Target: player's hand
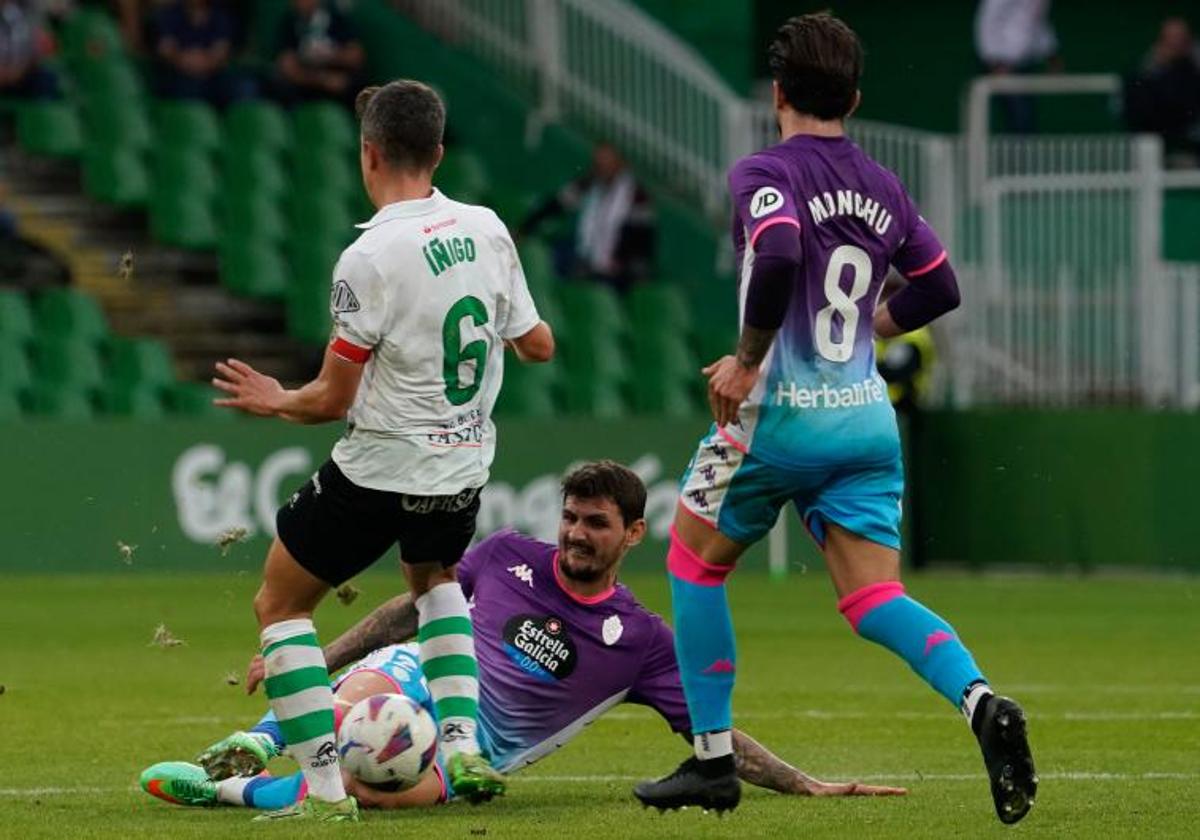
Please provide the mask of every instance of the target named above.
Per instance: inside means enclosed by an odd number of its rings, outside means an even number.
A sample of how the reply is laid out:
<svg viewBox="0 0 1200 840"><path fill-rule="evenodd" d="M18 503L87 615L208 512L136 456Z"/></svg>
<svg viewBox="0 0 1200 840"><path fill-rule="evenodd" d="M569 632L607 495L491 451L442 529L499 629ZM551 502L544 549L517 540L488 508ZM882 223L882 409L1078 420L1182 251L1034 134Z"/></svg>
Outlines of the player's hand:
<svg viewBox="0 0 1200 840"><path fill-rule="evenodd" d="M810 777L805 777L797 794L802 796L825 797L884 796L900 796L907 795L907 789L900 787L869 785L856 782L836 783L826 782Z"/></svg>
<svg viewBox="0 0 1200 840"><path fill-rule="evenodd" d="M745 400L757 381L759 374L758 367L749 368L741 364L734 356L726 355L717 361L702 369L702 373L709 377L708 396L711 409L718 428L736 420L740 406Z"/></svg>
<svg viewBox="0 0 1200 840"><path fill-rule="evenodd" d="M250 695L254 694L258 686L265 677L265 661L262 655L255 655L251 660L247 669L245 684L247 694Z"/></svg>
<svg viewBox="0 0 1200 840"><path fill-rule="evenodd" d="M213 386L232 396L213 400L215 405L234 408L259 416L272 416L278 413L285 391L277 379L262 374L244 362L232 358L225 362L217 362L215 367L219 375L212 380Z"/></svg>

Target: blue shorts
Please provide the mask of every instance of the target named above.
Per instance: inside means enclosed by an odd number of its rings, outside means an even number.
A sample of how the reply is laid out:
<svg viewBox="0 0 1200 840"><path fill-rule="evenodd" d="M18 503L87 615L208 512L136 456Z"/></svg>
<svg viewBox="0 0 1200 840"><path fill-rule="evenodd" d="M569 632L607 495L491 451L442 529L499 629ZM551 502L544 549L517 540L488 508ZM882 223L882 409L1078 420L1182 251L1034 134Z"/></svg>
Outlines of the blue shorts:
<svg viewBox="0 0 1200 840"><path fill-rule="evenodd" d="M841 465L793 470L771 465L736 447L715 428L702 440L680 483L680 501L688 511L735 542L748 545L757 542L772 529L783 506L790 500L817 542L824 546L826 524L831 522L854 534L899 551L903 487L903 465L899 454L893 461L880 465Z"/></svg>

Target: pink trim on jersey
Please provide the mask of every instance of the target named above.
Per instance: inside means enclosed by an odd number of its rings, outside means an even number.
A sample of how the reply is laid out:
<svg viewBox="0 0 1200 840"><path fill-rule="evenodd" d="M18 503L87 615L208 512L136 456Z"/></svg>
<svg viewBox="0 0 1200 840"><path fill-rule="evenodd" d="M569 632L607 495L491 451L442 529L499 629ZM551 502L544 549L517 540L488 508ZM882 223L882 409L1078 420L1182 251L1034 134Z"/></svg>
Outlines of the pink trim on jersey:
<svg viewBox="0 0 1200 840"><path fill-rule="evenodd" d="M778 224L790 224L800 230L801 224L797 219L785 216L776 216L765 220L758 225L750 236L750 248L753 249L759 236L767 229Z"/></svg>
<svg viewBox="0 0 1200 840"><path fill-rule="evenodd" d="M330 345L333 353L346 361L357 364L364 364L369 358L371 354L371 348L364 348L354 344L342 337L338 336L333 339Z"/></svg>
<svg viewBox="0 0 1200 840"><path fill-rule="evenodd" d="M947 257L947 253L944 249L939 255L926 265L904 275L910 279L918 277L928 273L936 268L946 261Z"/></svg>
<svg viewBox="0 0 1200 840"><path fill-rule="evenodd" d="M709 563L703 560L695 550L685 544L680 537L676 528L673 524L670 529L670 539L667 563L669 573L675 577L696 585L707 586L720 586L733 570L734 566L723 566Z"/></svg>
<svg viewBox="0 0 1200 840"><path fill-rule="evenodd" d="M723 426L718 428L718 433L723 439L737 450L743 454L748 454L749 451L747 446L734 438L729 434Z"/></svg>
<svg viewBox="0 0 1200 840"><path fill-rule="evenodd" d="M851 593L838 602L838 609L856 632L862 619L870 612L883 604L905 595L904 585L898 581L887 581L866 586Z"/></svg>
<svg viewBox="0 0 1200 840"><path fill-rule="evenodd" d="M616 590L615 585L593 596L583 596L571 591L562 580L558 564L559 554L557 550L552 557L553 574L555 581L561 590L569 597L578 603L585 605L594 605L603 602L612 596Z"/></svg>

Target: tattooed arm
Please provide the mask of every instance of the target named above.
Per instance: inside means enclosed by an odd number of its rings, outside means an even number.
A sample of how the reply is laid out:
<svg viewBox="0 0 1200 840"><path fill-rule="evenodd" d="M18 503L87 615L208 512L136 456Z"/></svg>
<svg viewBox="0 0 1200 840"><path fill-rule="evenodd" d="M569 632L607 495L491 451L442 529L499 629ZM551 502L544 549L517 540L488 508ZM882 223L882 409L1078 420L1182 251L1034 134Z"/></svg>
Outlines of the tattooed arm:
<svg viewBox="0 0 1200 840"><path fill-rule="evenodd" d="M806 796L862 796L903 795L907 791L902 788L868 785L853 782L847 783L835 783L823 782L795 768L776 756L749 736L734 728L732 732L735 758L739 777L748 783L789 795Z"/></svg>
<svg viewBox="0 0 1200 840"><path fill-rule="evenodd" d="M743 326L735 356L726 356L703 369L702 373L709 377L708 397L715 421L722 426L737 419L739 407L753 388L759 376L759 366L769 350L778 330L755 327L746 322Z"/></svg>
<svg viewBox="0 0 1200 840"><path fill-rule="evenodd" d="M418 612L410 593L406 593L393 598L374 610L336 639L323 648L328 670L332 673L373 651L388 645L408 641L416 636L418 629Z"/></svg>

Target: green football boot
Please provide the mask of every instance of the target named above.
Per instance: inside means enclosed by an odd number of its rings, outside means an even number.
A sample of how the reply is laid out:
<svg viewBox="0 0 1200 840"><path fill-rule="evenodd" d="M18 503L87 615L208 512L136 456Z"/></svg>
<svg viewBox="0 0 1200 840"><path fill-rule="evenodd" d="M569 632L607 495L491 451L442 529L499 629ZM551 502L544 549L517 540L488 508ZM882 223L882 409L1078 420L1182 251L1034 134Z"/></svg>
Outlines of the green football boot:
<svg viewBox="0 0 1200 840"><path fill-rule="evenodd" d="M491 800L494 796L503 795L506 788L506 778L491 766L483 756L476 754L456 753L448 760L446 768L454 795L464 797L474 805Z"/></svg>
<svg viewBox="0 0 1200 840"><path fill-rule="evenodd" d="M155 797L174 804L193 806L208 806L217 804L217 785L207 775L203 768L194 764L183 762L161 762L150 767L143 771L139 780L140 785L144 791Z"/></svg>
<svg viewBox="0 0 1200 840"><path fill-rule="evenodd" d="M201 765L211 780L218 781L235 776L253 776L263 771L270 760L278 756L280 752L271 738L264 733L238 731L205 749L195 760Z"/></svg>
<svg viewBox="0 0 1200 840"><path fill-rule="evenodd" d="M337 802L327 802L310 796L294 804L279 810L267 812L254 817L253 821L294 820L304 820L314 822L360 822L360 815L356 799L349 796Z"/></svg>

